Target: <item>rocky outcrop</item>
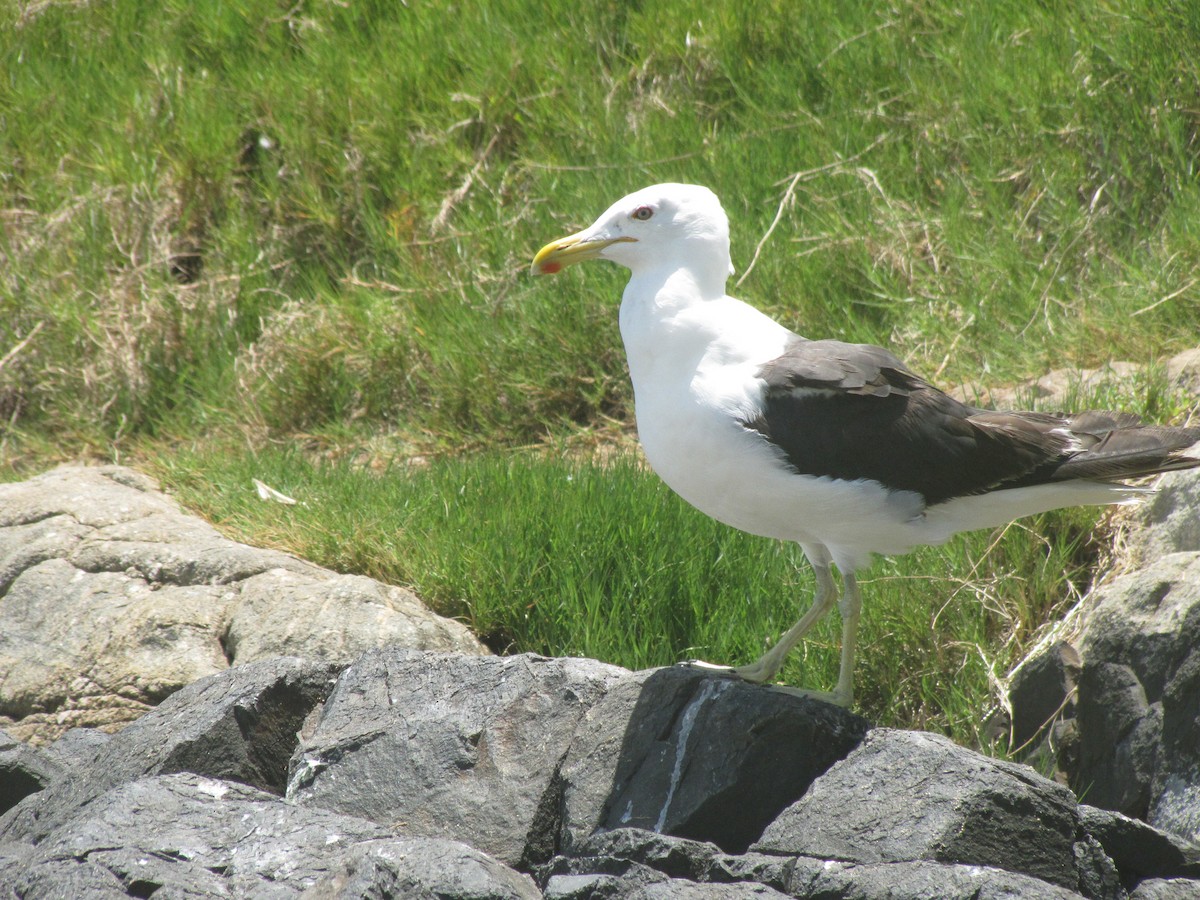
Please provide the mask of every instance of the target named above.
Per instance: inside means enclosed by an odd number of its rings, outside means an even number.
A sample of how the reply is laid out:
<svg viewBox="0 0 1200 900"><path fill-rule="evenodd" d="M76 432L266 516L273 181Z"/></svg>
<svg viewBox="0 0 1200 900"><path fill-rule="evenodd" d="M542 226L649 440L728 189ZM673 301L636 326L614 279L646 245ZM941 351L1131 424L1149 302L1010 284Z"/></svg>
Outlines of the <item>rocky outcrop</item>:
<svg viewBox="0 0 1200 900"><path fill-rule="evenodd" d="M319 809L304 809L248 785L186 773L145 777L118 785L100 795L37 845L0 847L0 880L16 897L146 898L165 888L164 895L219 898L352 897L462 897L525 900L540 896L533 881L463 844L439 839L397 836L386 827Z"/></svg>
<svg viewBox="0 0 1200 900"><path fill-rule="evenodd" d="M711 841L732 852L743 851L788 803L802 796L816 777L858 744L869 724L853 714L780 691L704 676L685 667L634 673L593 661L518 656L500 660L384 650L370 653L348 668L296 750L288 783L288 797L301 805L317 805L384 823L400 821L424 834L462 840L522 869L542 863L604 829L640 827Z"/></svg>
<svg viewBox="0 0 1200 900"><path fill-rule="evenodd" d="M501 659L425 654L391 648L367 654L348 668L297 749L289 777L288 796L298 804L328 808L385 824L400 822L421 834L463 841L515 866L546 858L556 846L552 823L559 817L562 762L581 723L616 682L629 675L625 670L590 660L548 659L523 655Z"/></svg>
<svg viewBox="0 0 1200 900"><path fill-rule="evenodd" d="M0 697L12 727L42 736L42 746L0 732L0 897L621 898L1082 898L1147 900L1200 896L1200 849L1196 848L1200 646L1200 547L1186 547L1189 521L1171 505L1168 552L1098 590L1081 636L1027 667L1039 677L1014 689L1014 710L1033 736L1047 717L1059 719L1058 739L1074 734L1071 789L1024 766L983 757L936 735L875 728L855 714L780 689L749 685L685 666L635 673L591 660L489 656L461 629L374 582L335 575L288 556L232 543L179 510L134 472L110 468L60 471L0 490ZM114 733L69 725L91 708L110 732L122 713L141 715ZM1188 498L1197 489L1169 481L1167 490ZM105 696L136 702L105 707Z"/></svg>
<svg viewBox="0 0 1200 900"><path fill-rule="evenodd" d="M1029 876L992 867L928 861L861 863L822 859L818 857L775 855L752 851L741 855L726 854L714 845L636 829L621 829L597 834L579 848L578 855L558 858L541 872L547 900L589 900L595 898L689 897L830 898L837 900L995 900L1027 897L1042 900L1078 900L1080 893Z"/></svg>
<svg viewBox="0 0 1200 900"><path fill-rule="evenodd" d="M225 538L205 521L185 513L146 477L125 467L61 467L25 482L0 484L0 726L22 740L49 741L78 725L116 729L136 719L181 687L237 664L289 654L347 663L369 648L393 644L474 654L487 652L462 624L434 615L409 591L358 576L340 575L276 551L254 548Z"/></svg>
<svg viewBox="0 0 1200 900"><path fill-rule="evenodd" d="M66 750L26 748L23 766L44 771L47 782L0 817L0 882L22 898L66 896L145 897L164 887L171 896L340 897L739 897L906 898L1053 897L1122 898L1142 884L1159 893L1200 886L1197 850L1143 823L1079 804L1069 790L1019 765L994 761L931 734L875 729L852 713L776 689L746 685L685 667L635 673L587 660L478 657L387 648L368 652L347 667L283 657L230 668L178 691L137 722L94 743L70 733Z"/></svg>
<svg viewBox="0 0 1200 900"><path fill-rule="evenodd" d="M149 714L64 765L65 773L9 811L3 834L39 842L105 791L144 776L185 772L235 781L278 794L283 794L288 764L305 720L334 687L339 666L296 658L278 658L229 669L217 676L202 679L174 694Z"/></svg>
<svg viewBox="0 0 1200 900"><path fill-rule="evenodd" d="M1190 841L1200 841L1200 527L1200 474L1194 470L1166 475L1130 522L1124 551L1123 574L1102 582L1087 599L1079 627L1069 642L1024 665L1010 692L1014 717L1026 733L1042 728L1050 733L1061 775L1089 803L1137 819Z"/></svg>
<svg viewBox="0 0 1200 900"><path fill-rule="evenodd" d="M1110 874L1102 853L1097 854L1091 836L1083 832L1075 798L1067 789L1037 775L1027 767L981 757L940 736L925 733L875 729L851 754L831 768L808 792L773 821L753 848L760 851L870 864L926 860L993 867L1023 874L1075 891L1082 883L1102 885Z"/></svg>
<svg viewBox="0 0 1200 900"><path fill-rule="evenodd" d="M63 768L52 755L38 752L32 747L0 731L0 813L5 812L26 797L42 790L63 774Z"/></svg>

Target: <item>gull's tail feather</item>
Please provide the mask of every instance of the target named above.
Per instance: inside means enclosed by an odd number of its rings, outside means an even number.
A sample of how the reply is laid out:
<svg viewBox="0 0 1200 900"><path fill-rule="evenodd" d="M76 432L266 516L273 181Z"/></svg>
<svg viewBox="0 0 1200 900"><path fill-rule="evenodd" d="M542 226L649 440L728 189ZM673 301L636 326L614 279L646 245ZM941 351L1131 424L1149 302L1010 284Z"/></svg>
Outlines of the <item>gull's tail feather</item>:
<svg viewBox="0 0 1200 900"><path fill-rule="evenodd" d="M992 433L1001 434L1015 447L1030 447L1044 458L1025 472L991 486L991 490L1004 490L1031 486L1083 482L1117 483L1131 479L1200 466L1200 427L1175 427L1144 424L1133 414L1096 411L1069 414L981 411L971 416L971 423Z"/></svg>
<svg viewBox="0 0 1200 900"><path fill-rule="evenodd" d="M1068 506L1122 504L1135 502L1154 490L1152 486L1128 485L1127 481L1172 471L1200 467L1200 427L1171 427L1141 424L1134 415L1100 412L1055 416L1039 413L984 413L992 427L1052 430L1062 437L1065 445L1062 457L984 493L955 499L926 510L933 544L961 531L995 527L1025 516Z"/></svg>
<svg viewBox="0 0 1200 900"><path fill-rule="evenodd" d="M1173 427L1139 424L1132 416L1100 412L1085 412L1067 419L1067 428L1080 439L1081 449L1057 467L1052 480L1079 480L1118 481L1200 466L1200 427Z"/></svg>

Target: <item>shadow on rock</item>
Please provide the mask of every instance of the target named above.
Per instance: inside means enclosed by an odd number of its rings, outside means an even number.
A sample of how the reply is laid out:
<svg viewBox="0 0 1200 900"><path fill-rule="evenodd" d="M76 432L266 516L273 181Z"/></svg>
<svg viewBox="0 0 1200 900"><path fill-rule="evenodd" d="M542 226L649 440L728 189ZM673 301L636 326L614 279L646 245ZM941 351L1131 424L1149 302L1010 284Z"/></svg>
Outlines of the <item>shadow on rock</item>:
<svg viewBox="0 0 1200 900"><path fill-rule="evenodd" d="M597 831L629 826L715 844L730 854L744 851L783 809L801 796L818 776L856 747L871 726L865 719L836 707L771 688L751 685L684 666L642 672L615 686L586 718L563 766L564 796L563 848L568 849Z"/></svg>

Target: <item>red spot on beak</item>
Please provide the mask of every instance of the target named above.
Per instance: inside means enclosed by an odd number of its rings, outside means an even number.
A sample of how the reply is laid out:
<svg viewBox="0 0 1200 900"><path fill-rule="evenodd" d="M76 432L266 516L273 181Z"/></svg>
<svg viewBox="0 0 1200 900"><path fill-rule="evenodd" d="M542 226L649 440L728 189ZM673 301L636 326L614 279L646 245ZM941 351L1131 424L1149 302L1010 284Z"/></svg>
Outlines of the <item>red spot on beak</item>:
<svg viewBox="0 0 1200 900"><path fill-rule="evenodd" d="M551 262L541 266L540 271L544 274L554 274L560 271L562 267L561 263Z"/></svg>

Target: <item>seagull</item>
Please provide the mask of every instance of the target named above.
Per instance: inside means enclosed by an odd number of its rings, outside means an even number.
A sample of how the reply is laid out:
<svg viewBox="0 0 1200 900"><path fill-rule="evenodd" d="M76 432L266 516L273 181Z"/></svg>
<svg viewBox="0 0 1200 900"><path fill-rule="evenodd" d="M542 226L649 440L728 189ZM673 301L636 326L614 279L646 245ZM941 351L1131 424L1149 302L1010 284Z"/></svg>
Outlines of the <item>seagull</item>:
<svg viewBox="0 0 1200 900"><path fill-rule="evenodd" d="M1067 506L1127 503L1146 491L1124 480L1200 465L1200 428L1146 425L1130 414L1093 411L1071 414L995 411L963 404L911 372L894 354L878 346L803 338L725 291L731 267L728 218L717 196L705 186L658 183L615 202L590 227L545 245L533 258L532 273L549 274L590 259L609 260L630 270L618 316L633 388L638 436L650 467L684 500L709 516L745 532L798 543L816 573L813 604L762 658L748 665L710 667L756 684L773 681L791 650L836 604L842 619L840 670L834 691L803 690L809 696L848 707L853 701L854 649L862 601L857 575L877 554L897 555L921 545L939 545L958 532L996 527L1025 516ZM842 590L837 589L832 568L841 574Z"/></svg>

